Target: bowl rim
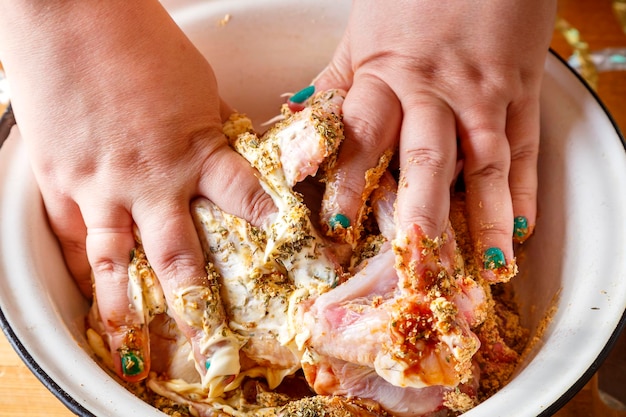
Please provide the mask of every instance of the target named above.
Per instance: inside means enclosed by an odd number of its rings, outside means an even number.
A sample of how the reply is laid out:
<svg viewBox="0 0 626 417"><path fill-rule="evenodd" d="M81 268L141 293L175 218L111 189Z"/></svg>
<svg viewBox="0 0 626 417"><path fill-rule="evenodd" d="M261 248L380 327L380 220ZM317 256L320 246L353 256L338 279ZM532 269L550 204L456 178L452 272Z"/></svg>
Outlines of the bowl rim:
<svg viewBox="0 0 626 417"><path fill-rule="evenodd" d="M566 392L543 411L538 417L546 417L554 414L564 406L590 381L593 376L599 369L608 356L616 342L623 332L626 333L626 307L617 325L607 342L595 360L587 370L581 376ZM558 54L554 49L550 48L549 53L554 57L581 82L584 87L600 107L612 125L620 141L626 153L626 138L608 109L597 93L580 73L570 66L565 58Z"/></svg>
<svg viewBox="0 0 626 417"><path fill-rule="evenodd" d="M74 414L81 417L97 417L73 398L46 373L29 352L25 345L20 341L0 305L0 326L9 343L26 366L49 391ZM623 331L626 331L626 308L616 327L595 360L574 384L569 388L556 400L542 411L538 417L544 417L553 415L574 397L589 381L598 370L605 360ZM622 132L607 108L596 92L579 73L568 64L566 60L550 47L549 53L568 70L574 74L601 109L608 119L620 140L626 153L626 140ZM0 148L8 136L12 126L15 122L10 103L0 119Z"/></svg>
<svg viewBox="0 0 626 417"><path fill-rule="evenodd" d="M24 345L17 337L0 306L0 326L9 343L27 367L47 389L71 411L78 416L83 417L97 417L81 405L56 383L41 367L28 351Z"/></svg>

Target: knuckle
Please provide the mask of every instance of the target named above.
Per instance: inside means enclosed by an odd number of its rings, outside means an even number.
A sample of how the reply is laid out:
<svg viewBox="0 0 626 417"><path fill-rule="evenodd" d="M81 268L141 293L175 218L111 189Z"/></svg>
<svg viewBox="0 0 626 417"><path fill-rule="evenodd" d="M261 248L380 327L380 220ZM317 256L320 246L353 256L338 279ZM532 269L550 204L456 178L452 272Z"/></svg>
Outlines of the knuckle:
<svg viewBox="0 0 626 417"><path fill-rule="evenodd" d="M384 136L380 134L380 130L381 122L376 115L371 115L371 118L364 115L351 115L349 121L346 121L345 128L347 137L355 139L356 143L361 147L363 152L372 152L379 144L380 138Z"/></svg>
<svg viewBox="0 0 626 417"><path fill-rule="evenodd" d="M133 235L129 227L121 227L117 228L105 227L90 227L87 231L87 238L85 242L85 246L90 266L91 266L94 276L108 276L108 279L121 279L128 276L128 267L131 257L130 252L135 243ZM82 251L82 243L75 243L68 247L71 249L73 245L75 250Z"/></svg>
<svg viewBox="0 0 626 417"><path fill-rule="evenodd" d="M523 146L512 147L511 152L511 157L512 161L520 162L524 163L527 162L534 163L538 159L538 155L539 151L537 144L533 143L528 144Z"/></svg>
<svg viewBox="0 0 626 417"><path fill-rule="evenodd" d="M94 257L90 262L91 267L95 277L106 276L107 282L115 283L119 283L128 279L127 275L128 271L128 262L122 264L108 257Z"/></svg>
<svg viewBox="0 0 626 417"><path fill-rule="evenodd" d="M434 172L439 172L448 167L448 165L450 158L440 151L432 148L416 148L412 149L408 149L405 153L406 161L408 165L416 165L430 169Z"/></svg>
<svg viewBox="0 0 626 417"><path fill-rule="evenodd" d="M248 195L243 205L244 210L243 217L250 220L250 223L256 225L262 225L267 216L275 211L275 206L271 197L261 189Z"/></svg>
<svg viewBox="0 0 626 417"><path fill-rule="evenodd" d="M202 269L202 262L198 260L195 256L188 251L179 250L175 251L167 251L152 259L149 260L154 269L160 271L159 279L168 279L168 277L174 277L177 281L189 278L193 278L194 274L189 272L199 269Z"/></svg>
<svg viewBox="0 0 626 417"><path fill-rule="evenodd" d="M401 220L401 227L405 228L414 225L419 225L427 236L432 239L441 235L444 229L444 225L446 220L445 211L439 212L436 211L436 207L424 207L410 206L404 205L406 206L398 207L399 217Z"/></svg>
<svg viewBox="0 0 626 417"><path fill-rule="evenodd" d="M376 79L371 81L372 89L377 91L370 97L362 97L359 92L347 96L343 106L343 112L344 132L346 136L346 140L355 142L354 145L361 147L360 152L379 152L384 148L388 148L395 137L394 132L398 131L400 127L402 109L397 97L382 81ZM371 106L363 106L363 102L374 100L384 104L383 108L375 108Z"/></svg>
<svg viewBox="0 0 626 417"><path fill-rule="evenodd" d="M473 170L466 170L465 177L468 182L499 181L506 181L508 174L508 166L509 164L504 161L491 161L475 167Z"/></svg>
<svg viewBox="0 0 626 417"><path fill-rule="evenodd" d="M428 238L433 239L440 236L443 231L443 225L439 222L430 216L426 216L420 213L413 213L413 216L410 215L408 219L411 223L419 225L422 229Z"/></svg>

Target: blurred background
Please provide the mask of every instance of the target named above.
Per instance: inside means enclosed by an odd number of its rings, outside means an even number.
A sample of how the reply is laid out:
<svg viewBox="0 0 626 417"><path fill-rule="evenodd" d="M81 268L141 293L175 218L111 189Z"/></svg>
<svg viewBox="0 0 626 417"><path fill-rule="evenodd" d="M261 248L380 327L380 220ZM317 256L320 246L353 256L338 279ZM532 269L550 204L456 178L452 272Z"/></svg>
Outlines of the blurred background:
<svg viewBox="0 0 626 417"><path fill-rule="evenodd" d="M558 17L551 48L580 72L594 88L622 130L626 130L626 0L558 0Z"/></svg>

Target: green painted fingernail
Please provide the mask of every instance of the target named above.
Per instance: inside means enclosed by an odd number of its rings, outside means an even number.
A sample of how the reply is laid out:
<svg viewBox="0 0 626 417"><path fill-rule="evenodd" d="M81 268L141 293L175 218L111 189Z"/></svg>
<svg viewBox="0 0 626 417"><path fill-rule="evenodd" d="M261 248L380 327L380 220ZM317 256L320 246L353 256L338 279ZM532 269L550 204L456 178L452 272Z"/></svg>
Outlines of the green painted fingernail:
<svg viewBox="0 0 626 417"><path fill-rule="evenodd" d="M506 265L504 254L501 249L496 247L492 247L487 249L484 253L484 268L492 270L497 269Z"/></svg>
<svg viewBox="0 0 626 417"><path fill-rule="evenodd" d="M514 237L515 237L520 239L525 237L528 233L528 221L526 217L522 216L517 216L514 220Z"/></svg>
<svg viewBox="0 0 626 417"><path fill-rule="evenodd" d="M328 221L328 223L332 230L334 230L339 226L345 229L347 229L350 225L350 221L345 215L341 214L333 214Z"/></svg>
<svg viewBox="0 0 626 417"><path fill-rule="evenodd" d="M135 352L130 351L121 355L122 372L127 376L135 376L143 372L144 368L144 362L141 356L136 354Z"/></svg>
<svg viewBox="0 0 626 417"><path fill-rule="evenodd" d="M302 103L306 100L312 96L315 91L315 87L312 85L309 86L301 90L290 97L289 100L290 101L294 103Z"/></svg>

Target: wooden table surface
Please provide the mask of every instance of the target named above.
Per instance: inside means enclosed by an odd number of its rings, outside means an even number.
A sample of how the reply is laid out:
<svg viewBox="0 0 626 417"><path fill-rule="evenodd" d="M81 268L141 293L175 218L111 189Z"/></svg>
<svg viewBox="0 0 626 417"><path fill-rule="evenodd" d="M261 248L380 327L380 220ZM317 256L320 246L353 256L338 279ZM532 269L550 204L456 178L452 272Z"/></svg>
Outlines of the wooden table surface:
<svg viewBox="0 0 626 417"><path fill-rule="evenodd" d="M24 365L8 343L4 335L0 335L0 417L30 416L67 417L74 415L40 383L38 379ZM588 43L592 51L612 47L626 47L626 37L612 11L610 0L559 0L559 15L580 31L583 40ZM626 132L626 71L600 72L597 92L622 130ZM557 417L590 417L594 416L591 410L591 390L589 384L568 404L557 413ZM572 53L572 48L559 33L555 33L552 48L562 56L569 57Z"/></svg>

